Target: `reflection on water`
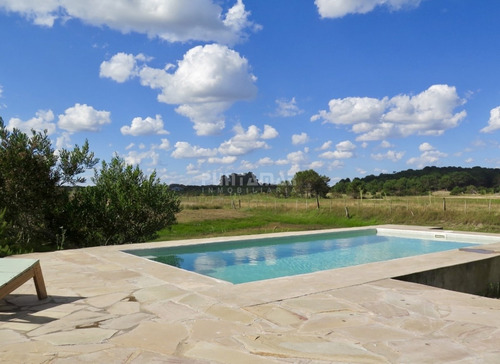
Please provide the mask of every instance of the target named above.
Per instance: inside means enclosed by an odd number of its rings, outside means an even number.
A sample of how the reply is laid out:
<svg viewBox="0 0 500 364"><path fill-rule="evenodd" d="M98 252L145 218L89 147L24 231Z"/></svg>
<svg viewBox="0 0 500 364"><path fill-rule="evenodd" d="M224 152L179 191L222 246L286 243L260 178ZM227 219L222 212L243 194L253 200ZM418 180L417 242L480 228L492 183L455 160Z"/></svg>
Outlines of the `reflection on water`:
<svg viewBox="0 0 500 364"><path fill-rule="evenodd" d="M346 237L312 235L301 237L290 237L288 244L285 238L275 238L259 240L246 240L217 244L200 245L187 247L163 248L152 251L144 251L142 255L154 256L154 260L199 273L236 283L240 283L279 277L313 272L317 271L398 258L446 250L473 245L472 243L463 243L382 236L370 233L364 235L358 234L354 236Z"/></svg>

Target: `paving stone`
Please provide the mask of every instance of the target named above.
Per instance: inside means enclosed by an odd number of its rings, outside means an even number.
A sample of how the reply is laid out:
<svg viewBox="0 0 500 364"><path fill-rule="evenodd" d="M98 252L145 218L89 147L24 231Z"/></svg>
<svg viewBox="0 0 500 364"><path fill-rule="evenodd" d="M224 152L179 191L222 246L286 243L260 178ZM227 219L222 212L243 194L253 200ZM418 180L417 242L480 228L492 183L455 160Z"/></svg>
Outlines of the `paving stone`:
<svg viewBox="0 0 500 364"><path fill-rule="evenodd" d="M188 332L184 326L179 324L166 322L150 322L143 322L136 328L126 333L110 339L110 342L120 347L134 348L156 352L171 355L175 353L179 343L187 338Z"/></svg>
<svg viewBox="0 0 500 364"><path fill-rule="evenodd" d="M154 302L156 303L144 304L141 310L155 314L157 317L174 322L178 322L186 320L193 320L203 315L198 311L196 311L184 305L169 301Z"/></svg>
<svg viewBox="0 0 500 364"><path fill-rule="evenodd" d="M57 358L50 363L59 364L87 363L128 363L131 359L136 357L139 353L137 353L134 349L122 348L107 348L109 349L88 353L81 353L69 356L62 358Z"/></svg>
<svg viewBox="0 0 500 364"><path fill-rule="evenodd" d="M114 315L128 315L134 313L140 312L141 307L140 303L132 301L120 301L107 308L107 312Z"/></svg>
<svg viewBox="0 0 500 364"><path fill-rule="evenodd" d="M285 303L286 307L290 307L292 309L299 309L303 312L312 313L320 313L340 311L350 311L356 308L349 304L337 299L331 298L321 298L315 295L310 296L287 300Z"/></svg>
<svg viewBox="0 0 500 364"><path fill-rule="evenodd" d="M319 335L327 335L339 328L346 327L363 326L374 322L368 315L356 313L340 312L334 312L332 313L324 313L315 315L310 319L304 322L297 331L307 333L315 333Z"/></svg>
<svg viewBox="0 0 500 364"><path fill-rule="evenodd" d="M7 345L20 342L27 342L28 340L25 336L11 329L3 329L3 325L2 324L2 329L0 329L0 350Z"/></svg>
<svg viewBox="0 0 500 364"><path fill-rule="evenodd" d="M285 309L275 305L258 305L260 306L247 307L246 309L254 314L272 322L277 325L284 326L298 326L308 319L301 315Z"/></svg>
<svg viewBox="0 0 500 364"><path fill-rule="evenodd" d="M361 363L374 363L387 362L384 358L363 348L362 346L345 341L328 341L322 338L314 336L274 335L261 335L253 338L239 338L250 352L257 353L266 357L289 358L300 358L318 360L324 360L332 362Z"/></svg>
<svg viewBox="0 0 500 364"><path fill-rule="evenodd" d="M85 310L81 310L70 314L58 320L50 322L28 333L28 336L33 337L44 335L60 331L67 331L87 327L97 327L100 322L116 317L101 311L93 312L89 309Z"/></svg>
<svg viewBox="0 0 500 364"><path fill-rule="evenodd" d="M190 358L201 359L208 360L212 362L233 364L236 363L241 364L270 363L274 363L278 362L270 358L265 357L258 355L254 355L212 343L200 342L195 345L184 353L184 355Z"/></svg>
<svg viewBox="0 0 500 364"><path fill-rule="evenodd" d="M199 319L200 320L195 320L190 328L190 340L199 341L210 341L222 338L229 338L242 335L256 335L260 332L258 327L256 327L235 322L219 320Z"/></svg>
<svg viewBox="0 0 500 364"><path fill-rule="evenodd" d="M156 316L141 312L133 313L128 315L122 316L101 322L100 321L99 327L108 329L121 330L127 330L132 328L144 321L151 320Z"/></svg>
<svg viewBox="0 0 500 364"><path fill-rule="evenodd" d="M255 319L255 316L238 308L225 306L221 305L215 305L207 309L206 313L225 320L248 324L252 323Z"/></svg>
<svg viewBox="0 0 500 364"><path fill-rule="evenodd" d="M95 307L102 308L110 306L122 300L126 297L129 296L129 292L116 292L118 293L107 294L99 296L86 299L87 304L88 304Z"/></svg>
<svg viewBox="0 0 500 364"><path fill-rule="evenodd" d="M383 342L395 340L408 340L416 337L415 333L385 325L374 323L374 324L345 327L336 328L335 332L340 334L362 344L370 342Z"/></svg>
<svg viewBox="0 0 500 364"><path fill-rule="evenodd" d="M40 302L34 293L33 283L29 282L0 302L0 362L13 363L123 362L132 363L196 363L273 362L303 364L342 362L415 362L500 363L500 300L489 299L387 278L398 272L466 262L473 254L440 253L431 259L408 259L404 263L392 262L238 285L234 285L129 255L119 251L125 247L111 246L77 250L30 254L29 257L40 259L50 297ZM170 242L138 244L138 248L170 246Z"/></svg>
<svg viewBox="0 0 500 364"><path fill-rule="evenodd" d="M112 336L118 331L114 330L105 329L97 328L86 328L84 329L78 329L70 331L62 331L34 337L35 340L47 341L54 345L69 345L80 344L99 343L110 338Z"/></svg>
<svg viewBox="0 0 500 364"><path fill-rule="evenodd" d="M134 292L133 295L137 301L142 303L153 302L171 299L186 294L186 291L178 288L172 285L165 284L160 286L148 287Z"/></svg>
<svg viewBox="0 0 500 364"><path fill-rule="evenodd" d="M390 342L389 346L401 353L399 360L406 363L432 363L457 362L473 358L470 352L462 346L451 340L445 339L428 338L428 339L415 338L411 340L405 340Z"/></svg>

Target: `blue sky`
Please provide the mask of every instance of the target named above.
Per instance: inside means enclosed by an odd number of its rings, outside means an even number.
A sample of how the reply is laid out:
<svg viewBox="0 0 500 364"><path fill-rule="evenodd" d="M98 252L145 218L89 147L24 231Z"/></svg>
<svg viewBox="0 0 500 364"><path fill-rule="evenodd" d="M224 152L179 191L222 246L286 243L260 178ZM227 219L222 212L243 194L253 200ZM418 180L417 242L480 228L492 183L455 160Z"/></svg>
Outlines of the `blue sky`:
<svg viewBox="0 0 500 364"><path fill-rule="evenodd" d="M0 64L0 114L9 128L48 130L56 148L70 147L88 140L97 157L109 161L115 153L147 172L155 170L165 183L200 184L218 183L221 174L254 172L261 182L277 183L290 178L298 171L312 168L333 181L427 166L500 167L500 48L497 43L500 36L500 2L492 0L477 1L469 0L228 0L87 0L0 0L1 59Z"/></svg>

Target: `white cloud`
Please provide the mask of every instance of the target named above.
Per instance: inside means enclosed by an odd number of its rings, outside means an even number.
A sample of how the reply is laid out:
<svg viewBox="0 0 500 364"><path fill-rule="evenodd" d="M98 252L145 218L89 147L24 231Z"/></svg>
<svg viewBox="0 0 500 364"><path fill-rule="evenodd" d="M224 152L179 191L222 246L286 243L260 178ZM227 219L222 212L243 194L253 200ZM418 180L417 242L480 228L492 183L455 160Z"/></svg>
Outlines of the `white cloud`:
<svg viewBox="0 0 500 364"><path fill-rule="evenodd" d="M155 167L158 163L159 159L159 154L157 153L153 150L148 150L150 151L139 152L135 151L131 151L126 155L124 157L125 162L129 165L136 165L141 164L143 160L147 159L151 159L150 165Z"/></svg>
<svg viewBox="0 0 500 364"><path fill-rule="evenodd" d="M48 135L53 134L56 130L56 124L53 122L55 118L54 113L50 110L40 110L35 114L36 116L26 121L24 121L18 118L11 118L6 126L8 130L18 129L27 134L30 135L32 129L36 131L42 132L46 129Z"/></svg>
<svg viewBox="0 0 500 364"><path fill-rule="evenodd" d="M309 136L304 132L300 133L302 134L296 134L292 135L292 144L294 145L298 145L307 143L309 140Z"/></svg>
<svg viewBox="0 0 500 364"><path fill-rule="evenodd" d="M328 169L330 170L342 168L344 167L344 162L341 162L343 161L336 159L338 160L335 160L330 163L329 162Z"/></svg>
<svg viewBox="0 0 500 364"><path fill-rule="evenodd" d="M258 166L270 166L274 165L274 161L270 158L269 157L265 157L260 159L259 159L257 163Z"/></svg>
<svg viewBox="0 0 500 364"><path fill-rule="evenodd" d="M96 110L92 107L85 104L82 105L78 103L74 106L66 109L64 114L59 115L58 126L62 129L71 132L89 131L94 132L99 131L103 125L111 123L110 112L106 111L100 111Z"/></svg>
<svg viewBox="0 0 500 364"><path fill-rule="evenodd" d="M473 158L467 158L465 161L465 163L471 164L475 162Z"/></svg>
<svg viewBox="0 0 500 364"><path fill-rule="evenodd" d="M70 133L66 132L63 132L56 140L56 150L58 151L62 149L63 148L71 148L71 147L70 143L71 139Z"/></svg>
<svg viewBox="0 0 500 364"><path fill-rule="evenodd" d="M446 130L456 127L466 116L466 110L454 113L455 109L464 104L465 100L459 98L454 87L446 85L433 85L426 90L414 96L400 95L391 98L385 97L381 99L350 97L343 99L334 99L329 102L329 111L322 110L311 118L311 122L322 119L324 123L331 123L337 125L351 125L351 131L359 135L355 140L362 141L384 140L390 137L406 137L412 135L428 135L437 136L443 134Z"/></svg>
<svg viewBox="0 0 500 364"><path fill-rule="evenodd" d="M303 113L304 111L299 108L296 101L295 97L294 96L291 100L281 99L276 100L277 108L274 114L273 115L281 117L292 117Z"/></svg>
<svg viewBox="0 0 500 364"><path fill-rule="evenodd" d="M117 60L114 55L108 63L104 62L101 65L101 76L119 80L125 80L135 76L139 77L142 85L155 89L159 89L158 101L169 104L178 105L176 112L189 118L194 124L194 128L198 135L215 135L225 127L224 113L234 102L251 99L256 96L257 89L255 85L256 78L250 71L248 61L237 52L219 44L211 44L191 48L175 66L170 64L163 69L153 68L146 65L138 66L135 60L137 56L122 54ZM119 69L122 71L102 73L102 68ZM133 65L128 64L132 60L134 61ZM116 67L112 67L113 63L117 63ZM121 62L124 58L127 62Z"/></svg>
<svg viewBox="0 0 500 364"><path fill-rule="evenodd" d="M322 144L322 146L316 150L327 150L332 147L333 142L331 140L329 141L328 141Z"/></svg>
<svg viewBox="0 0 500 364"><path fill-rule="evenodd" d="M163 138L161 139L161 143L158 147L158 149L165 150L169 150L170 148L170 143L168 139Z"/></svg>
<svg viewBox="0 0 500 364"><path fill-rule="evenodd" d="M272 139L276 138L279 134L276 129L269 125L264 125L264 130L261 136L262 139Z"/></svg>
<svg viewBox="0 0 500 364"><path fill-rule="evenodd" d="M297 152L292 152L287 155L287 159L290 163L295 164L299 164L305 161L306 160L306 156L304 152L302 151L295 151Z"/></svg>
<svg viewBox="0 0 500 364"><path fill-rule="evenodd" d="M171 154L171 156L178 159L181 158L195 158L212 157L217 154L217 149L213 149L203 148L197 146L193 146L187 142L178 142L174 145L175 149Z"/></svg>
<svg viewBox="0 0 500 364"><path fill-rule="evenodd" d="M131 126L123 126L120 130L123 135L141 136L142 135L165 134L169 134L168 131L164 130L164 124L161 115L156 115L155 120L151 117L146 117L144 120L140 117L135 117L132 121Z"/></svg>
<svg viewBox="0 0 500 364"><path fill-rule="evenodd" d="M485 133L490 133L499 129L500 129L500 106L497 107L490 110L490 118L488 122L488 126L485 127L480 130L480 132Z"/></svg>
<svg viewBox="0 0 500 364"><path fill-rule="evenodd" d="M150 37L157 37L171 42L195 40L204 41L214 41L219 43L230 44L238 42L246 38L249 32L257 30L261 28L249 20L250 12L246 11L243 1L239 0L225 12L215 0L165 0L161 1L153 0L130 1L108 0L49 0L40 1L32 0L0 0L0 8L5 10L18 13L33 21L37 25L52 27L56 20L67 21L71 19L79 19L85 23L96 26L105 26L125 33L134 32L146 34Z"/></svg>
<svg viewBox="0 0 500 364"><path fill-rule="evenodd" d="M226 156L221 158L219 157L211 157L207 159L207 162L213 164L229 164L234 163L237 159L237 157L235 156Z"/></svg>
<svg viewBox="0 0 500 364"><path fill-rule="evenodd" d="M364 14L373 11L378 6L387 6L392 12L404 8L411 8L416 7L420 4L421 0L314 0L321 18L340 18L348 14Z"/></svg>
<svg viewBox="0 0 500 364"><path fill-rule="evenodd" d="M320 158L329 159L345 159L352 158L354 155L354 151L356 147L351 141L347 140L345 141L339 142L336 146L336 150L334 151L327 151L319 155Z"/></svg>
<svg viewBox="0 0 500 364"><path fill-rule="evenodd" d="M398 161L399 160L404 156L405 152L399 152L392 150L388 150L387 152L383 153L371 154L371 158L375 160L381 161L382 160L390 160L394 162Z"/></svg>
<svg viewBox="0 0 500 364"><path fill-rule="evenodd" d="M324 166L324 162L320 161L315 161L311 163L310 162L309 168L311 169L315 169L322 168Z"/></svg>
<svg viewBox="0 0 500 364"><path fill-rule="evenodd" d="M383 148L390 148L394 146L389 142L385 140L384 140L380 143L380 147Z"/></svg>
<svg viewBox="0 0 500 364"><path fill-rule="evenodd" d="M236 125L233 130L235 132L235 136L221 144L218 149L219 153L223 155L238 156L247 154L256 149L268 149L269 145L262 139L269 139L273 136L277 136L277 131L273 128L267 125L266 125L263 134L260 129L254 125L252 125L245 131L241 125Z"/></svg>
<svg viewBox="0 0 500 364"><path fill-rule="evenodd" d="M426 166L434 164L440 160L440 159L448 156L447 154L439 151L432 146L428 143L423 143L419 146L419 150L423 153L419 157L415 157L411 158L406 163L410 165L416 165L418 169Z"/></svg>
<svg viewBox="0 0 500 364"><path fill-rule="evenodd" d="M426 142L425 142L419 145L419 151L424 152L435 150L435 148L430 144Z"/></svg>
<svg viewBox="0 0 500 364"><path fill-rule="evenodd" d="M103 61L100 66L100 77L105 78L110 78L118 83L122 83L133 77L138 75L138 69L137 60L145 60L144 55L140 54L136 56L120 52L111 57L110 61Z"/></svg>

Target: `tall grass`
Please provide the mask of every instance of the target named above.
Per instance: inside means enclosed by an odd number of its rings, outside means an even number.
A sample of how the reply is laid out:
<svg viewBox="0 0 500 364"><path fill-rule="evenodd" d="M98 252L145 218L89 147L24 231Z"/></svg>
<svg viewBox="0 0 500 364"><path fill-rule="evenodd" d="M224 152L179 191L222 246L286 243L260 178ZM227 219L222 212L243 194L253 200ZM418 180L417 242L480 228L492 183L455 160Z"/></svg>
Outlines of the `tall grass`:
<svg viewBox="0 0 500 364"><path fill-rule="evenodd" d="M259 194L257 195L231 196L210 196L188 197L182 199L183 212L179 215L179 223L168 229L159 232L158 240L168 240L215 236L253 234L262 233L363 226L379 224L397 224L431 226L456 230L500 233L500 200L497 196L475 197L458 197L426 196L360 200L345 198L320 200L320 209L316 209L316 201L312 199L285 199Z"/></svg>

